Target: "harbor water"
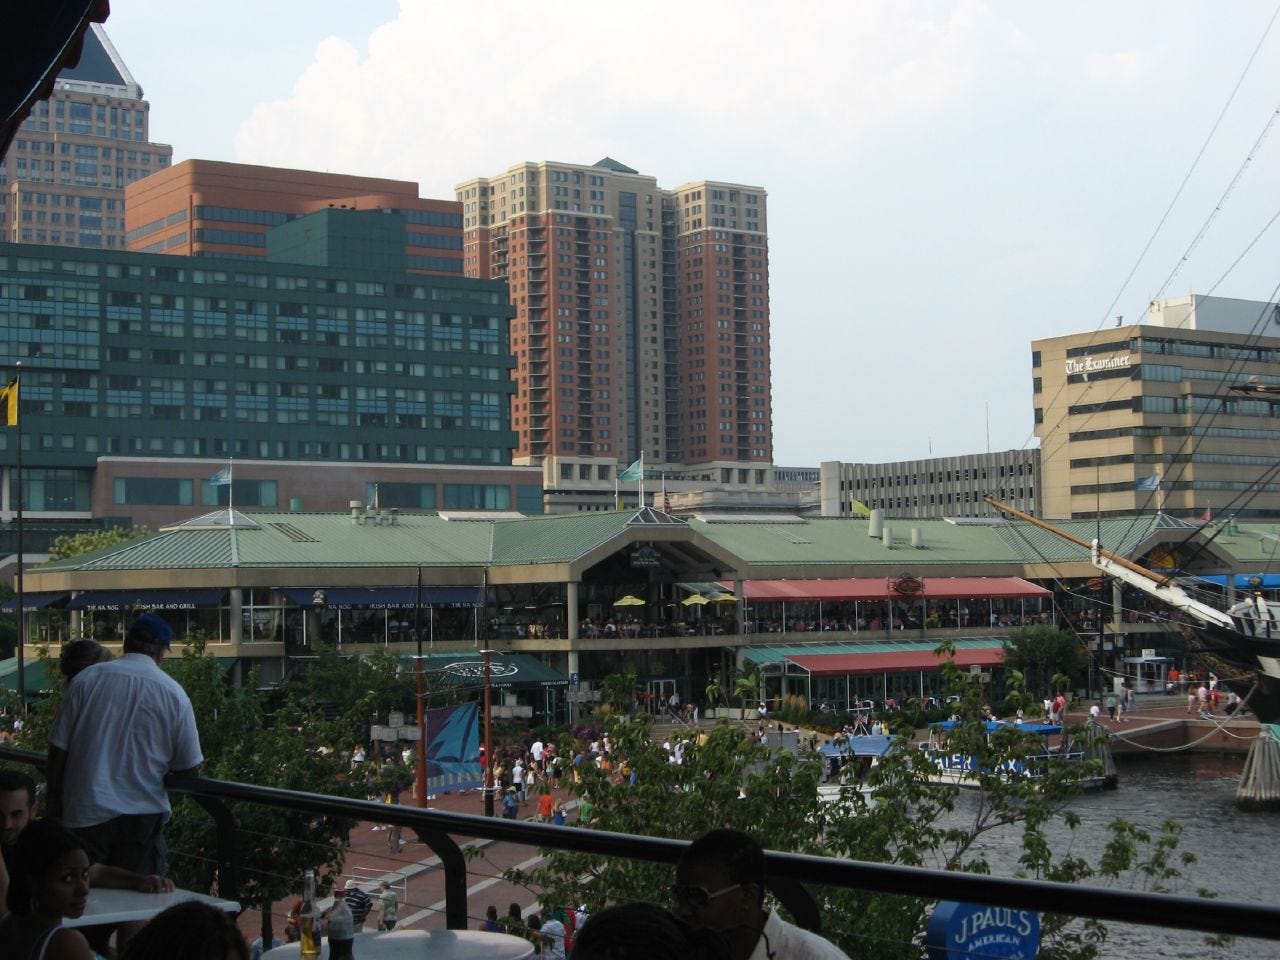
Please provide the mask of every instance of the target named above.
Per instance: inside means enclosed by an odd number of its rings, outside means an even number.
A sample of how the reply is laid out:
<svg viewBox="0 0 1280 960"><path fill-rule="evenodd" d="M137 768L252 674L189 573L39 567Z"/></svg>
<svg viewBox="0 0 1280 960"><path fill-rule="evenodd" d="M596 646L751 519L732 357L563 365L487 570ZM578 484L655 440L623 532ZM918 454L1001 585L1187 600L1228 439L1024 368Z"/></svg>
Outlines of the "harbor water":
<svg viewBox="0 0 1280 960"><path fill-rule="evenodd" d="M1194 897L1204 888L1220 899L1280 905L1280 813L1246 813L1236 809L1235 797L1244 755L1190 754L1149 754L1120 760L1120 789L1081 795L1070 806L1082 821L1068 849L1065 826L1055 839L1055 850L1096 861L1109 837L1108 824L1120 817L1156 835L1165 819L1182 826L1179 849L1196 855L1195 865L1181 868L1183 877L1168 884L1170 893ZM1111 934L1100 956L1136 960L1157 960L1161 958L1280 958L1280 940L1240 940L1223 947L1208 946L1204 933L1108 923ZM1013 872L1019 849L1019 836L1010 832L983 838L982 846L996 875ZM1109 884L1118 889L1142 889L1140 878Z"/></svg>

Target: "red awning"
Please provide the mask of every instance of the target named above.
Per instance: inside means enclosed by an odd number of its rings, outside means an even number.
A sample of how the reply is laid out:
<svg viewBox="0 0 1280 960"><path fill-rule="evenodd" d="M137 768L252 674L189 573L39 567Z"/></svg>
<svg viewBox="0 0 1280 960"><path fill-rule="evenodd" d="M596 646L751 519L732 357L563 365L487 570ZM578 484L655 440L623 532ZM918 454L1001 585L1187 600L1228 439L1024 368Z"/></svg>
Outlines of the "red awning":
<svg viewBox="0 0 1280 960"><path fill-rule="evenodd" d="M892 592L895 579L871 578L832 580L749 580L745 582L745 597L750 602L818 600L825 601L874 601L900 597ZM1051 596L1051 591L1016 577L922 578L923 589L920 595L926 600L989 599L1030 599ZM731 584L724 589L733 590Z"/></svg>
<svg viewBox="0 0 1280 960"><path fill-rule="evenodd" d="M789 661L803 668L813 676L871 674L891 672L935 671L941 659L930 649L888 653L853 653L798 655L786 657ZM975 665L985 667L999 666L1003 661L1003 647L956 650L955 665L964 668Z"/></svg>

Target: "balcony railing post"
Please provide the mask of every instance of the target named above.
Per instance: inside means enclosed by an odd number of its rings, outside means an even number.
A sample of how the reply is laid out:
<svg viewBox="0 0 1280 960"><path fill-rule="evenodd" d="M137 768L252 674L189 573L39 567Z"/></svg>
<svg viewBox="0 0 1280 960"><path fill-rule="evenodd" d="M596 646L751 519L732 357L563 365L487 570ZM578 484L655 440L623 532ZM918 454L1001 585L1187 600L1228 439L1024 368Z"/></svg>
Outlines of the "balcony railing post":
<svg viewBox="0 0 1280 960"><path fill-rule="evenodd" d="M466 930L469 923L466 859L461 849L449 835L440 831L417 829L418 836L440 859L445 871L445 914L446 926L450 929Z"/></svg>
<svg viewBox="0 0 1280 960"><path fill-rule="evenodd" d="M230 808L219 798L192 793L191 798L207 812L215 823L218 867L218 889L225 896L234 899L239 890L238 875L238 849L235 837L235 820Z"/></svg>

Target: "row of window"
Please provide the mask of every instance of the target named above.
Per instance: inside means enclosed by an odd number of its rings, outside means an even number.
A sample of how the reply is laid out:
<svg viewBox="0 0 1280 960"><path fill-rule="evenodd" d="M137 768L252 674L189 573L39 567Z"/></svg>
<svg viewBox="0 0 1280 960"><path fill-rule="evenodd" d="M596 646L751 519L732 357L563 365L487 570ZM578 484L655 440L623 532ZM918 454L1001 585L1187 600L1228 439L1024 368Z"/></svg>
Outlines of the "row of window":
<svg viewBox="0 0 1280 960"><path fill-rule="evenodd" d="M402 283L391 284L375 281L361 281L263 273L246 270L233 272L211 269L191 269L187 266L128 263L124 264L68 259L56 261L50 258L0 256L0 274L11 270L17 273L43 274L68 273L80 276L137 279L176 283L223 284L260 289L295 290L312 290L323 293L344 294L354 293L358 296L383 296L401 299L468 302L504 306L508 303L505 290ZM441 260L441 264L458 264L456 260ZM438 258L422 258L425 263Z"/></svg>
<svg viewBox="0 0 1280 960"><path fill-rule="evenodd" d="M186 478L115 477L113 487L113 503L127 506L192 506L198 488L201 506L219 507L231 504L246 507L276 507L279 502L279 486L276 480L235 479L231 485L215 485L211 481ZM470 510L512 510L512 486L503 484L391 483L370 481L365 483L365 503L378 503L379 508ZM515 508L523 513L542 513L542 488L534 485L517 485ZM84 491L87 510L88 479L80 471L60 471L65 474L74 474ZM42 500L38 510L73 509ZM34 491L41 480L28 480L28 490Z"/></svg>
<svg viewBox="0 0 1280 960"><path fill-rule="evenodd" d="M42 433L35 438L27 432L22 437L22 451L55 452L138 456L225 457L269 459L328 460L379 463L471 464L506 465L510 460L510 448L506 446L477 446L366 442L356 443L314 439L260 440L189 437L134 437ZM0 451L11 450L13 431L0 431ZM25 478L31 470L24 470Z"/></svg>

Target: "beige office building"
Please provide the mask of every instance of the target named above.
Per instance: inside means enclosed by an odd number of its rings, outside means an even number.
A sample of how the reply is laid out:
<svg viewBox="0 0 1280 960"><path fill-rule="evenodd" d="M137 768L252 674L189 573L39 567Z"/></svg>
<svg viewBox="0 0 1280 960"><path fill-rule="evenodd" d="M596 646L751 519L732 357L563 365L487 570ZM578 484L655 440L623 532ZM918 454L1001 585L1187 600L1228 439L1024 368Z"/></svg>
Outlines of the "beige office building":
<svg viewBox="0 0 1280 960"><path fill-rule="evenodd" d="M1155 511L1190 520L1234 515L1243 518L1280 517L1280 459L1280 305L1195 295L1153 302L1143 322L1032 342L1032 363L1036 432L1041 442L1041 510L1049 519L1103 517Z"/></svg>

